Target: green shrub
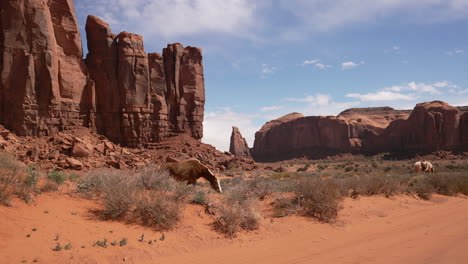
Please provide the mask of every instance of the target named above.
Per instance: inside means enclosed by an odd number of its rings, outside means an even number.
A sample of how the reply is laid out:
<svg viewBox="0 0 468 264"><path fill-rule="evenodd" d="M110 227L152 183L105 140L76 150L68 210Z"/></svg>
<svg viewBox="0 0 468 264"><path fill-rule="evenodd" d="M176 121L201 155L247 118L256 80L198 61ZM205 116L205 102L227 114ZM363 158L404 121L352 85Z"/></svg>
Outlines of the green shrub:
<svg viewBox="0 0 468 264"><path fill-rule="evenodd" d="M447 169L457 169L457 166L452 164L449 164L445 166Z"/></svg>
<svg viewBox="0 0 468 264"><path fill-rule="evenodd" d="M358 178L359 182L357 192L362 195L366 195L369 196L383 194L387 197L394 195L399 193L400 184L400 180L396 177L389 176L380 174L366 174L368 175L363 175Z"/></svg>
<svg viewBox="0 0 468 264"><path fill-rule="evenodd" d="M202 191L196 191L194 195L192 201L193 204L204 205L208 203L208 197L206 196L206 192Z"/></svg>
<svg viewBox="0 0 468 264"><path fill-rule="evenodd" d="M66 174L59 172L55 170L53 170L47 174L48 179L58 184L59 185L63 184L67 178Z"/></svg>
<svg viewBox="0 0 468 264"><path fill-rule="evenodd" d="M126 245L127 245L128 241L127 238L122 238L122 239L119 243L120 247L122 247Z"/></svg>
<svg viewBox="0 0 468 264"><path fill-rule="evenodd" d="M422 199L427 200L431 199L432 195L435 191L434 187L429 184L425 177L426 176L420 176L418 175L409 181L407 189L407 192L416 194L417 195Z"/></svg>
<svg viewBox="0 0 468 264"><path fill-rule="evenodd" d="M277 172L279 173L275 173L271 174L270 178L275 179L285 179L290 178L297 179L301 177L300 175L296 173L286 172Z"/></svg>
<svg viewBox="0 0 468 264"><path fill-rule="evenodd" d="M51 250L56 251L61 251L63 249L61 245L59 244L61 243L57 243L56 246Z"/></svg>
<svg viewBox="0 0 468 264"><path fill-rule="evenodd" d="M26 174L25 184L30 187L33 187L37 185L37 182L39 178L40 174L35 168L29 167L25 169L27 170L26 171L27 175Z"/></svg>
<svg viewBox="0 0 468 264"><path fill-rule="evenodd" d="M100 247L107 248L107 239L103 239L102 241L99 240L94 242L94 246L98 246Z"/></svg>
<svg viewBox="0 0 468 264"><path fill-rule="evenodd" d="M317 169L321 171L327 169L328 168L328 164L320 164L316 167L319 168Z"/></svg>
<svg viewBox="0 0 468 264"><path fill-rule="evenodd" d="M66 250L70 250L72 247L71 243L68 243L68 244L64 246L65 251Z"/></svg>
<svg viewBox="0 0 468 264"><path fill-rule="evenodd" d="M311 164L312 163L306 163L308 164L304 165L304 167L299 168L298 167L297 172L304 172L308 170L310 168Z"/></svg>
<svg viewBox="0 0 468 264"><path fill-rule="evenodd" d="M446 173L430 174L426 176L426 182L434 188L436 193L444 195L455 195L460 193L463 194L468 195L468 173L464 172L459 173Z"/></svg>
<svg viewBox="0 0 468 264"><path fill-rule="evenodd" d="M14 193L19 191L23 186L23 182L21 178L21 169L20 165L13 156L5 152L0 151L0 204L8 204L10 198Z"/></svg>

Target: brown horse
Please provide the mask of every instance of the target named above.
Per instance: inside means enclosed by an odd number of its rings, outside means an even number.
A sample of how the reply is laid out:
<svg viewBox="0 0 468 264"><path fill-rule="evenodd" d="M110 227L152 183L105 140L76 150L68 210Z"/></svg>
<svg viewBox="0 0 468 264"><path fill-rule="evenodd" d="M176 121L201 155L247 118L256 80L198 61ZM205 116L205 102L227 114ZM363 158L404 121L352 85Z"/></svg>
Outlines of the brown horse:
<svg viewBox="0 0 468 264"><path fill-rule="evenodd" d="M219 181L209 168L204 165L197 159L192 159L181 161L167 157L165 167L174 178L179 181L187 181L187 183L195 185L197 180L202 177L209 181L213 189L222 194L222 189Z"/></svg>

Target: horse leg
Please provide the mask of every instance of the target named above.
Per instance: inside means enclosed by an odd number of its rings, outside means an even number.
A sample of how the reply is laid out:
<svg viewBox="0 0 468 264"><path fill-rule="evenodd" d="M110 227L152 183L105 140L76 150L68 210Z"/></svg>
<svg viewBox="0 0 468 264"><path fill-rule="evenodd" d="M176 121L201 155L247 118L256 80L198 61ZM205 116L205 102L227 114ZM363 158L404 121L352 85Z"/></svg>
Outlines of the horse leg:
<svg viewBox="0 0 468 264"><path fill-rule="evenodd" d="M187 185L196 185L197 179L190 179L187 181Z"/></svg>

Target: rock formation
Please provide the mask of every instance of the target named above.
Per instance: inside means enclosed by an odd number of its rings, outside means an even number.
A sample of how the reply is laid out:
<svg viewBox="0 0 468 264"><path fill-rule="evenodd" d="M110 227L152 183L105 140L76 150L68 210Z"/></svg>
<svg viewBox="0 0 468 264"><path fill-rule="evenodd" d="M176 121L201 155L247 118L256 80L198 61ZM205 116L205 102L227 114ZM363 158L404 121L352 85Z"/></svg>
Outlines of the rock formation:
<svg viewBox="0 0 468 264"><path fill-rule="evenodd" d="M426 152L440 150L468 149L468 113L461 114L459 110L441 101L418 104L413 111L397 110L388 107L357 109L346 110L336 117L304 116L294 113L266 123L256 134L252 155L256 161L273 161L304 156L317 158L340 153L359 153L370 154L384 152Z"/></svg>
<svg viewBox="0 0 468 264"><path fill-rule="evenodd" d="M91 96L93 85L87 76L87 71L83 59L81 40L72 0L20 0L16 1L0 1L0 71L1 75L0 86L0 122L20 135L47 135L65 129L79 125L84 126L91 126L89 115L91 108Z"/></svg>
<svg viewBox="0 0 468 264"><path fill-rule="evenodd" d="M96 125L99 132L118 142L131 146L149 142L157 142L174 133L187 133L197 139L203 137L202 129L204 100L204 82L201 49L189 47L185 48L179 44L171 44L164 50L163 55L156 53L145 54L142 36L125 32L115 35L111 33L108 25L97 17L89 16L86 27L89 53L86 60L91 76L96 81L96 104L97 120ZM112 92L115 96L109 99L106 95Z"/></svg>
<svg viewBox="0 0 468 264"><path fill-rule="evenodd" d="M462 114L460 118L460 126L461 142L464 149L468 149L468 112L466 112Z"/></svg>
<svg viewBox="0 0 468 264"><path fill-rule="evenodd" d="M334 117L325 117L317 116L299 117L295 119L290 118L299 115L295 113L280 118L268 123L255 134L255 140L252 155L256 161L273 161L305 156L310 157L320 157L323 155L333 154L341 152L352 152L355 146L355 142L350 138L358 136L347 121Z"/></svg>
<svg viewBox="0 0 468 264"><path fill-rule="evenodd" d="M417 104L408 119L393 121L381 134L373 134L369 136L365 142L364 148L368 151L373 153L382 152L427 152L439 150L453 150L461 147L463 133L461 127L461 116L458 109L440 101L435 101Z"/></svg>
<svg viewBox="0 0 468 264"><path fill-rule="evenodd" d="M368 108L354 108L348 109L340 113L338 117L346 120L351 123L358 123L362 124L365 128L369 130L377 133L381 133L392 121L399 119L407 119L410 114L411 114L411 110L396 110L390 107L370 107Z"/></svg>
<svg viewBox="0 0 468 264"><path fill-rule="evenodd" d="M158 142L170 135L177 133L186 133L199 140L203 135L202 124L203 120L205 96L201 49L190 47L185 48L179 43L169 45L163 50L163 54L154 53L146 54L143 44L143 38L139 35L123 32L117 35L112 34L107 24L95 16L88 16L86 27L89 53L85 61L96 84L96 102L97 130L111 139L129 146L134 146L150 142ZM114 94L109 99L108 94Z"/></svg>
<svg viewBox="0 0 468 264"><path fill-rule="evenodd" d="M238 128L234 126L232 128L232 132L230 140L230 148L229 152L236 156L241 157L250 157L251 155L247 142L242 136Z"/></svg>
<svg viewBox="0 0 468 264"><path fill-rule="evenodd" d="M162 55L157 53L146 54L141 36L125 32L116 35L112 33L107 23L94 16L89 16L86 25L89 53L84 61L82 51L81 40L72 0L20 0L16 1L1 1L0 6L0 124L20 135L42 136L77 127L90 127L115 142L130 146L139 146L161 141L169 136L185 133L196 139L202 138L205 95L202 56L200 48L184 47L178 43L168 45Z"/></svg>

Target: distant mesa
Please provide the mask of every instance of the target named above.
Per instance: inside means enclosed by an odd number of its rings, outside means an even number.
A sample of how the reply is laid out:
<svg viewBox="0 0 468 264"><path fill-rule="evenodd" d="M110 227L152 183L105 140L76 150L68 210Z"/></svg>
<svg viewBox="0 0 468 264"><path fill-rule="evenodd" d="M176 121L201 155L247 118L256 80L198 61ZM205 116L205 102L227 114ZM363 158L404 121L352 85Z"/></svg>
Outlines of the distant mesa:
<svg viewBox="0 0 468 264"><path fill-rule="evenodd" d="M32 0L30 1L3 1L0 7L3 22L0 27L0 72L2 77L0 85L0 123L17 134L27 136L43 136L78 127L88 127L109 138L114 142L133 147L159 142L172 135L184 133L196 139L202 139L205 96L202 56L201 48L185 47L178 43L167 45L162 54L145 52L142 36L126 32L113 35L107 23L94 16L89 16L86 23L87 44L89 52L83 61L81 38L72 0Z"/></svg>
<svg viewBox="0 0 468 264"><path fill-rule="evenodd" d="M320 158L341 153L372 154L387 152L407 152L411 153L436 151L441 150L468 150L468 112L462 112L466 107L455 108L442 101L435 101L417 104L413 110L396 110L389 107L363 108L348 109L337 116L305 116L295 113L287 115L266 123L255 135L255 141L252 150L252 157L257 161L275 161L300 157Z"/></svg>

